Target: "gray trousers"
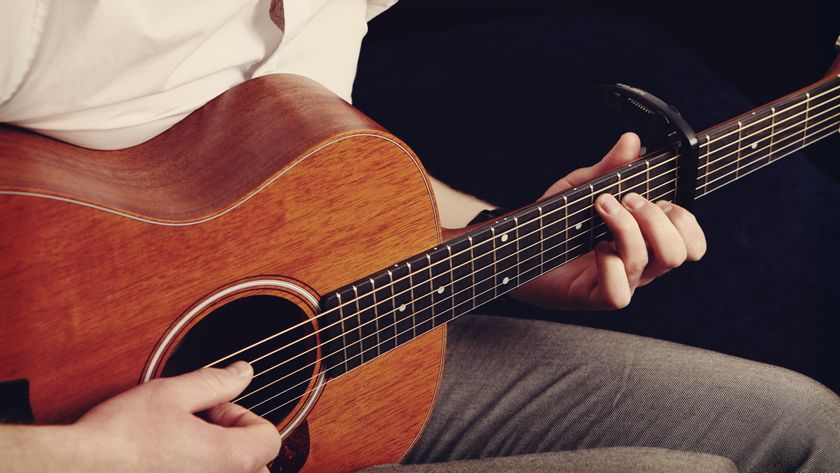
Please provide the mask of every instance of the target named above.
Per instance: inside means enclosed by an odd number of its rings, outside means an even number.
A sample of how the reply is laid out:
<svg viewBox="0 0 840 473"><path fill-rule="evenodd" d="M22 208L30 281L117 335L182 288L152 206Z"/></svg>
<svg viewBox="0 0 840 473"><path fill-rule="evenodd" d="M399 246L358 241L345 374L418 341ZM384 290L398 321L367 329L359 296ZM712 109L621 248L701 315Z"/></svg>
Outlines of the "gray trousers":
<svg viewBox="0 0 840 473"><path fill-rule="evenodd" d="M813 380L785 369L673 343L614 332L550 322L472 315L451 324L442 387L429 424L403 465L384 465L367 470L380 473L540 471L592 473L621 472L735 472L803 472L840 473L840 397Z"/></svg>

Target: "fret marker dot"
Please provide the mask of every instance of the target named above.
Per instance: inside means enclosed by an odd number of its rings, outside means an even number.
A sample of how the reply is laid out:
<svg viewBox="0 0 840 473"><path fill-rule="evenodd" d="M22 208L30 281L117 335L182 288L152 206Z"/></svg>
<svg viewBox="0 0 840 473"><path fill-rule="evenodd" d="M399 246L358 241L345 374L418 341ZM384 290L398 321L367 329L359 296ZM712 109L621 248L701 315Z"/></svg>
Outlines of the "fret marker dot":
<svg viewBox="0 0 840 473"><path fill-rule="evenodd" d="M509 239L508 234L503 234L501 237L501 241L504 242L505 242Z"/></svg>
<svg viewBox="0 0 840 473"><path fill-rule="evenodd" d="M407 305L403 304L399 306L398 310L401 312L405 311L406 307L406 306Z"/></svg>
<svg viewBox="0 0 840 473"><path fill-rule="evenodd" d="M574 226L575 230L581 230L582 228L582 222L578 223Z"/></svg>
<svg viewBox="0 0 840 473"><path fill-rule="evenodd" d="M757 148L758 144L756 141L755 144L754 142L751 146L750 145L751 149L755 150Z"/></svg>
<svg viewBox="0 0 840 473"><path fill-rule="evenodd" d="M502 284L508 284L510 280L509 277L504 277L502 281Z"/></svg>
<svg viewBox="0 0 840 473"><path fill-rule="evenodd" d="M437 293L439 294L443 294L445 290L445 288L444 287L440 287L437 289Z"/></svg>

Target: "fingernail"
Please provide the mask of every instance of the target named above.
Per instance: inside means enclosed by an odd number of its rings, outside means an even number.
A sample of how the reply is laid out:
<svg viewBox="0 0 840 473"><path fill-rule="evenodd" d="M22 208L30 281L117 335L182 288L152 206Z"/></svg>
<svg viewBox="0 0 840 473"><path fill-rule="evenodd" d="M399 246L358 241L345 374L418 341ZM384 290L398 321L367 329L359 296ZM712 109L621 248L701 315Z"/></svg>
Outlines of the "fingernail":
<svg viewBox="0 0 840 473"><path fill-rule="evenodd" d="M604 194L604 196L600 198L599 203L603 211L607 214L613 214L618 211L620 205L616 199L612 195L608 194Z"/></svg>
<svg viewBox="0 0 840 473"><path fill-rule="evenodd" d="M237 361L224 368L236 376L241 377L249 377L252 372L252 367L247 362L243 361Z"/></svg>
<svg viewBox="0 0 840 473"><path fill-rule="evenodd" d="M658 201L656 204L666 213L668 213L673 209L673 205L670 203L666 201Z"/></svg>
<svg viewBox="0 0 840 473"><path fill-rule="evenodd" d="M645 202L643 198L639 194L635 193L628 193L624 199L624 203L630 208L634 210L638 210L643 206Z"/></svg>

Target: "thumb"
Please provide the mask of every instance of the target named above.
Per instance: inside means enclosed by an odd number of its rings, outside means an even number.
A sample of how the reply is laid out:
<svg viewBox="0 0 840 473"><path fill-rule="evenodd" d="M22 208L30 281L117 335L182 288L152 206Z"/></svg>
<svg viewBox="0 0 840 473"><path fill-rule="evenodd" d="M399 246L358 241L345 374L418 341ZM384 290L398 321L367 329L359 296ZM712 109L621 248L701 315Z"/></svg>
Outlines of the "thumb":
<svg viewBox="0 0 840 473"><path fill-rule="evenodd" d="M547 190L543 197L544 198L580 185L621 166L629 163L639 157L640 151L640 139L635 133L629 132L623 134L609 152L599 162L592 166L577 169L558 181Z"/></svg>
<svg viewBox="0 0 840 473"><path fill-rule="evenodd" d="M156 395L184 410L193 413L205 410L231 400L243 391L250 383L253 373L251 365L243 361L238 361L223 369L211 368L204 368L178 376L157 380Z"/></svg>

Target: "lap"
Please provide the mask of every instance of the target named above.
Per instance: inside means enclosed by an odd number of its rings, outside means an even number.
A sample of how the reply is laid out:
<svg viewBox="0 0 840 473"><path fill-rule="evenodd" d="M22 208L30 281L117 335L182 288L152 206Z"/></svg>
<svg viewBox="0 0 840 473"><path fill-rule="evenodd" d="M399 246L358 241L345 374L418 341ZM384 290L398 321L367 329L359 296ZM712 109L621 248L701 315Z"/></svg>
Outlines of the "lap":
<svg viewBox="0 0 840 473"><path fill-rule="evenodd" d="M804 465L822 461L821 469L840 469L840 401L835 394L808 378L785 369L673 343L614 332L549 322L474 315L450 325L446 368L437 405L422 436L405 460L411 464L575 450L617 447L650 447L689 452L705 452L734 460L742 471L780 471L780 465Z"/></svg>

